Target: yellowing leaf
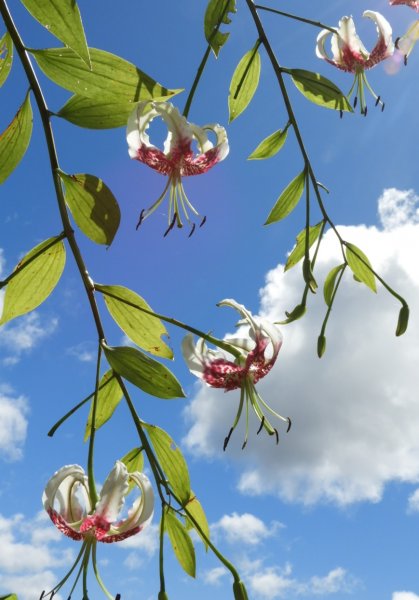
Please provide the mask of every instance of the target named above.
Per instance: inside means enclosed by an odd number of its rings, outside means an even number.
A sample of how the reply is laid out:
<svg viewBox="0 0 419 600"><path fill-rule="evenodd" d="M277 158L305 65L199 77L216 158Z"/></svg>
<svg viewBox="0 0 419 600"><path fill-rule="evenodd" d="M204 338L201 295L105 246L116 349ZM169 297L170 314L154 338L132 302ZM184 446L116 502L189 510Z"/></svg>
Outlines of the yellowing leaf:
<svg viewBox="0 0 419 600"><path fill-rule="evenodd" d="M28 92L24 101L11 123L7 128L0 136L0 184L4 182L18 165L22 159L28 147L31 137L33 116L30 101L30 96Z"/></svg>
<svg viewBox="0 0 419 600"><path fill-rule="evenodd" d="M229 122L231 122L241 114L246 108L250 102L257 88L259 81L261 66L260 56L258 51L259 41L253 49L247 52L240 61L235 70L230 85L228 102L229 106Z"/></svg>

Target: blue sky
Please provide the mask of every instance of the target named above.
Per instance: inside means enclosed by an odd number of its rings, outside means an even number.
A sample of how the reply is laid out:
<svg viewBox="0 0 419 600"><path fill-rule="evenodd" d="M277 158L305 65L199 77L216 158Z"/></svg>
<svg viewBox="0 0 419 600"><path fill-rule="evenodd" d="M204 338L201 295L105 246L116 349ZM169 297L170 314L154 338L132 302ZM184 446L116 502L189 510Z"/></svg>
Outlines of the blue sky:
<svg viewBox="0 0 419 600"><path fill-rule="evenodd" d="M399 305L381 288L376 296L348 276L338 296L328 329L328 350L320 362L316 355L316 342L325 310L320 289L303 320L283 328L284 342L276 366L257 388L276 410L293 418L293 427L276 448L270 439L255 436L255 422L246 451L241 452L242 431L236 431L225 454L221 445L235 413L237 397L204 387L188 372L180 353L182 333L170 327L170 342L176 357L171 367L189 395L186 400L163 401L135 391L135 402L142 417L165 428L180 444L189 462L193 489L205 507L215 542L239 566L252 599L295 598L378 600L419 600L417 573L419 500L419 409L417 404L419 199L417 157L419 52L415 49L407 64L392 74L389 60L368 73L370 83L386 102L385 112L371 108L366 119L357 114L343 116L311 104L289 83L288 88L317 177L330 189L326 206L346 238L363 248L376 268L408 300L412 311L410 329L400 340L393 337ZM246 158L264 137L285 125L287 119L267 57L263 54L260 87L246 112L228 126L227 96L231 76L242 55L254 45L257 36L244 2L240 2L230 30L232 36L216 61L211 58L188 118L197 125L215 121L228 127L230 156L205 175L184 181L188 196L208 222L188 240L186 231L174 231L163 240L166 225L165 206L135 231L139 212L161 194L164 178L128 157L124 130L87 131L57 119L53 121L61 167L69 173L86 172L102 177L117 197L123 213L120 230L108 251L77 234L90 273L96 282L125 285L141 295L156 309L221 337L234 329L235 316L231 310L214 306L223 298L232 297L256 313L279 321L300 299L303 285L299 266L283 275L283 265L305 220L302 206L280 224L262 226L279 193L303 167L292 133L282 151L271 160L246 162ZM34 312L5 326L0 332L0 594L17 591L21 600L35 600L61 577L77 551L76 543L60 535L42 512L41 495L49 476L64 464L87 464L87 446L82 442L87 410L81 410L50 439L45 434L57 419L92 390L94 378L95 329L70 252L63 277L50 299ZM79 1L89 44L122 55L168 87L189 88L205 46L202 27L205 2L117 3ZM5 277L28 249L61 230L40 121L36 112L32 142L21 164L0 189L0 275ZM157 513L151 527L129 541L100 549L101 572L110 589L121 593L123 600L150 600L158 595ZM317 29L264 13L263 20L281 65L318 71L348 91L353 78L315 58ZM395 38L404 32L417 15L407 7L389 7L386 0L373 0L369 3L320 0L307 8L286 0L269 4L335 26L341 17L352 12L360 35L369 49L375 42L374 24L360 17L364 9L379 10L392 22ZM198 573L195 582L187 577L167 551L167 581L169 598L189 600L232 597L230 577L197 541ZM96 473L102 482L114 463L138 442L123 405L98 435ZM8 126L28 87L17 59L2 92L1 130ZM55 46L57 41L31 21L17 0L9 5L28 47ZM328 232L318 262L319 284L339 258L332 235ZM40 76L50 109L57 110L69 95ZM123 344L123 335L100 306L110 344ZM181 94L174 101L182 109L187 95ZM92 598L100 598L100 591L91 583Z"/></svg>

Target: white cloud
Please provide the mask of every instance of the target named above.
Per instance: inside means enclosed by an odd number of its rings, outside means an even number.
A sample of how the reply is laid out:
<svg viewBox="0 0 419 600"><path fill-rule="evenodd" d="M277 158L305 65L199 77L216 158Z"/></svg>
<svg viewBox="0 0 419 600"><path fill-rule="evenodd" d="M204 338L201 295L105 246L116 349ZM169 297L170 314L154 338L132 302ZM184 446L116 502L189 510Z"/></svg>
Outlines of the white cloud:
<svg viewBox="0 0 419 600"><path fill-rule="evenodd" d="M339 227L341 235L358 246L367 254L376 270L407 299L411 308L411 321L407 334L397 339L394 334L400 304L380 286L377 296L346 273L338 294L327 330L327 352L320 361L314 350L325 311L321 288L310 300L308 313L300 320L283 329L285 341L274 369L257 387L262 397L279 413L292 418L293 426L288 435L282 426L279 447L266 435L255 436L258 425L255 418L250 421L251 436L245 451L241 451L243 431L235 430L226 454L237 462L241 470L238 486L242 492L255 495L272 493L287 501L296 501L307 504L328 501L343 505L362 500L380 501L386 483L393 481L417 482L419 475L419 441L416 424L419 418L419 405L417 401L417 367L419 360L419 270L416 263L419 250L419 224L414 223L382 230L365 226ZM191 427L184 441L192 452L202 456L224 456L221 446L237 411L238 397L236 392L227 393L197 383L198 391L185 412ZM282 320L285 312L301 301L301 269L295 268L285 274L280 265L267 274L266 284L261 291L261 314L272 320ZM330 270L342 260L333 234L328 231L316 264L316 273L320 286ZM402 204L399 221L404 222L405 208ZM224 409L220 420L220 403Z"/></svg>
<svg viewBox="0 0 419 600"><path fill-rule="evenodd" d="M292 576L292 570L289 564L282 570L271 567L256 571L248 576L248 583L249 587L255 596L259 598L276 598L310 596L324 596L329 594L342 593L349 593L354 590L357 584L354 578L349 575L344 568L338 567L332 570L325 576L313 576L307 581L300 581Z"/></svg>
<svg viewBox="0 0 419 600"><path fill-rule="evenodd" d="M22 396L14 397L11 390L4 386L0 388L0 412L1 416L0 423L0 458L8 460L19 460L22 456L22 447L26 439L27 429L28 423L27 419L28 407L26 399Z"/></svg>
<svg viewBox="0 0 419 600"><path fill-rule="evenodd" d="M419 600L419 596L412 592L404 591L396 591L398 592L394 592L392 596L392 600Z"/></svg>
<svg viewBox="0 0 419 600"><path fill-rule="evenodd" d="M413 223L419 223L419 196L415 194L414 190L399 190L394 188L390 188L384 190L378 201L378 212L381 223L385 229L391 229Z"/></svg>
<svg viewBox="0 0 419 600"><path fill-rule="evenodd" d="M46 517L37 515L34 519L27 519L21 514L16 514L9 518L0 515L0 589L11 591L17 594L20 600L34 600L34 597L38 598L43 589L51 589L57 581L52 569L71 563L73 559L73 552L69 550L60 550L55 546L52 550L48 545L52 537L48 535L40 536L39 531ZM22 574L22 560L24 560L24 574ZM49 532L44 529L44 534ZM60 536L54 540L63 538Z"/></svg>
<svg viewBox="0 0 419 600"><path fill-rule="evenodd" d="M229 543L234 544L238 544L256 545L260 543L265 539L273 535L281 525L276 522L272 523L268 528L263 521L252 514L246 513L240 515L234 512L232 515L224 515L218 522L211 526L211 530L216 533L221 532Z"/></svg>
<svg viewBox="0 0 419 600"><path fill-rule="evenodd" d="M213 585L219 585L222 578L230 573L223 567L216 567L204 573L203 579L206 584Z"/></svg>
<svg viewBox="0 0 419 600"><path fill-rule="evenodd" d="M414 513L419 512L419 488L418 488L409 496L408 501L408 507L407 512L410 513Z"/></svg>
<svg viewBox="0 0 419 600"><path fill-rule="evenodd" d="M92 362L96 360L97 356L97 346L92 342L83 342L67 349L67 353L71 356L76 358L82 362Z"/></svg>
<svg viewBox="0 0 419 600"><path fill-rule="evenodd" d="M41 318L37 312L33 312L19 318L15 321L8 323L1 328L0 345L4 350L12 354L3 359L3 364L10 366L19 362L22 352L28 352L38 345L42 341L54 333L58 325L58 318L53 318L49 319Z"/></svg>
<svg viewBox="0 0 419 600"><path fill-rule="evenodd" d="M146 528L137 535L134 535L118 543L118 548L122 548L137 549L142 551L151 558L157 551L159 546L159 526L156 524L149 524Z"/></svg>

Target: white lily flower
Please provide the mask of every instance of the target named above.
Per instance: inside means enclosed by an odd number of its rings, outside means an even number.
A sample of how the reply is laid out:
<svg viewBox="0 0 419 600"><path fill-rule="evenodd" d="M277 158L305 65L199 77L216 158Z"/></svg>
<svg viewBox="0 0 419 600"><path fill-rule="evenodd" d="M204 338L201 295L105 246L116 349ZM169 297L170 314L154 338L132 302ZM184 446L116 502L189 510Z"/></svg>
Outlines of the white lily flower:
<svg viewBox="0 0 419 600"><path fill-rule="evenodd" d="M225 342L236 352L230 355L225 349L209 349L202 338L195 344L192 334L187 334L182 343L182 352L188 367L193 374L201 379L211 387L223 389L227 392L235 389L240 389L240 401L236 418L224 443L224 451L228 443L231 435L239 421L245 400L246 402L246 431L243 449L247 443L248 431L248 412L250 404L261 423L258 433L264 427L270 435L275 434L277 442L279 438L277 429L272 426L266 417L261 406L265 408L275 416L288 423L288 432L291 424L290 418L285 418L275 412L265 403L256 390L255 384L269 373L275 362L282 344L282 335L277 326L265 319L253 316L244 306L231 299L227 299L220 302L217 306L229 306L237 310L243 319L237 325L249 325L248 334L244 337L226 338Z"/></svg>
<svg viewBox="0 0 419 600"><path fill-rule="evenodd" d="M227 156L229 149L226 131L223 127L217 124L208 124L202 127L190 123L179 113L178 109L168 102L157 102L147 101L139 102L129 117L127 128L127 139L130 157L144 163L160 173L169 177L168 181L160 197L146 210L142 210L140 216L137 227L160 206L167 194L169 195L168 227L164 236L175 226L183 227L181 212L191 226L190 236L195 228L190 219L188 209L196 216L200 215L189 201L185 193L182 183L182 177L203 174ZM161 117L167 126L168 134L162 151L151 143L147 131L150 124L156 117ZM215 145L208 139L208 132L215 134L216 140ZM195 140L199 151L196 155L192 149L192 144ZM205 221L205 217L201 222L200 227Z"/></svg>
<svg viewBox="0 0 419 600"><path fill-rule="evenodd" d="M367 111L364 90L364 83L375 99L377 104L384 106L380 99L371 88L365 76L365 70L369 69L394 54L394 44L392 40L392 28L388 21L378 12L368 10L363 13L364 17L371 19L376 25L378 36L378 40L372 51L368 52L356 32L353 18L345 15L339 22L339 26L335 34L324 28L319 34L317 38L316 55L342 70L355 74L354 83L348 95L349 98L356 87L354 104L355 106L359 97L362 114L366 115ZM325 51L325 41L331 36L331 45L332 57Z"/></svg>
<svg viewBox="0 0 419 600"><path fill-rule="evenodd" d="M54 474L47 484L43 496L43 504L51 519L58 529L67 536L75 540L90 539L94 538L99 541L108 543L120 541L141 531L152 517L154 508L154 495L150 481L144 474L139 472L129 473L122 461L116 461L115 465L104 483L96 507L92 509L89 492L88 479L83 469L78 465L64 466ZM118 516L124 504L130 481L134 482L141 492L140 496L136 499L126 518L118 521Z"/></svg>

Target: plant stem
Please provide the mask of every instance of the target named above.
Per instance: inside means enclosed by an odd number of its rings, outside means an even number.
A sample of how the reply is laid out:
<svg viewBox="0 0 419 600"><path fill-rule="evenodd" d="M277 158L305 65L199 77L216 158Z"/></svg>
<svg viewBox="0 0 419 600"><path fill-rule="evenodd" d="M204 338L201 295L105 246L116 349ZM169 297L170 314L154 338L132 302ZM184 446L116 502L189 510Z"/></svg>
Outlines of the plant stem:
<svg viewBox="0 0 419 600"><path fill-rule="evenodd" d="M312 25L319 28L326 29L333 33L337 33L337 30L335 28L328 26L324 24L319 21L316 21L302 17L286 12L275 9L261 5L255 5L255 9L262 10L273 13L292 19L308 24Z"/></svg>

